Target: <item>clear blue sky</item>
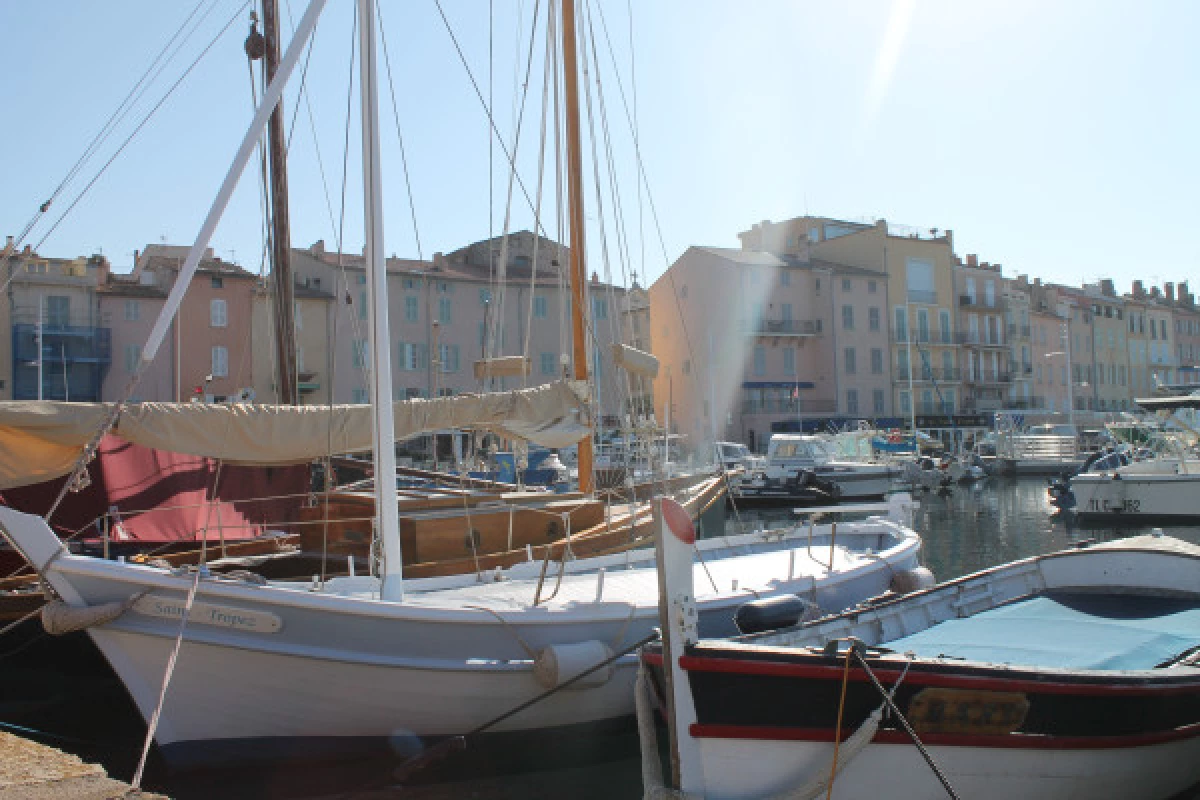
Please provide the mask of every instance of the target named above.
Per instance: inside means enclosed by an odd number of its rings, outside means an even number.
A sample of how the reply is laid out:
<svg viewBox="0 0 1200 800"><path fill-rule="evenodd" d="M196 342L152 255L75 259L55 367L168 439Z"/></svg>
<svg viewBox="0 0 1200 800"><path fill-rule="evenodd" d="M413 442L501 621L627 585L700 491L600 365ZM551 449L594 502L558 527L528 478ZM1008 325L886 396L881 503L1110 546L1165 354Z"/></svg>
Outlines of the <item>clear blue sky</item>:
<svg viewBox="0 0 1200 800"><path fill-rule="evenodd" d="M1123 289L1133 278L1200 282L1200 244L1192 231L1200 214L1200 49L1195 47L1200 5L1194 3L1034 2L1030 0L818 3L636 0L632 3L638 132L670 260L691 244L737 246L736 233L761 220L809 213L852 218L879 215L899 224L955 230L956 251L1003 263L1006 270L1070 283L1112 276ZM0 4L6 121L0 131L2 232L16 235L193 6L193 2L48 2ZM146 242L191 243L251 114L242 15L41 250L46 255L71 256L101 249L122 269ZM488 133L481 109L432 0L384 1L384 17L424 254L449 250L501 229L507 176L495 152L492 222L488 219ZM331 0L318 29L309 77L310 96L336 214L340 181L352 3ZM294 244L334 239L304 108L293 144L291 176ZM495 0L493 89L500 129L511 140L516 96L518 9L527 25L534 1ZM601 39L602 76L633 263L641 262L632 149L611 62ZM218 253L257 270L262 239L256 175L248 174L212 244ZM384 93L387 250L416 256L389 101ZM487 88L489 21L487 0L443 0L449 17L477 77ZM213 6L193 39L137 108L144 111L241 4L241 0L205 0ZM540 32L520 157L524 179L532 188L542 81ZM595 0L603 8L626 90L631 89L627 0ZM355 108L347 217L346 249L358 250L362 241ZM645 269L652 281L665 262L646 213ZM589 210L593 264L600 266L595 204ZM531 227L531 213L517 202L511 227ZM48 216L54 219L75 194L70 188ZM112 150L110 144L82 175L87 179Z"/></svg>

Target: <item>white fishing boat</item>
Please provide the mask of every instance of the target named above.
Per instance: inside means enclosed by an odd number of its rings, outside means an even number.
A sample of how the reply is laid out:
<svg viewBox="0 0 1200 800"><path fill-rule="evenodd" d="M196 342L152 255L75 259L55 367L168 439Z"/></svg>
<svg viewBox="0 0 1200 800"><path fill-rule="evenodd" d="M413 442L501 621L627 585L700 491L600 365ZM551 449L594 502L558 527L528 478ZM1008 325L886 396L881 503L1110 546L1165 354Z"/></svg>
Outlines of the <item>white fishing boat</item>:
<svg viewBox="0 0 1200 800"><path fill-rule="evenodd" d="M717 641L697 631L691 621L689 553L672 527L660 534L664 575L664 645L647 648L638 706L648 796L662 785L651 710L657 698L669 710L676 784L686 795L724 800L772 797L923 800L950 796L983 800L1132 797L1165 800L1200 782L1200 547L1159 534L1114 541L1005 564L872 607L777 631Z"/></svg>
<svg viewBox="0 0 1200 800"><path fill-rule="evenodd" d="M1051 498L1054 503L1065 510L1070 510L1083 519L1117 521L1144 519L1170 521L1186 521L1200 519L1200 460L1176 437L1162 437L1159 444L1170 442L1173 450L1156 454L1147 458L1135 458L1127 451L1116 451L1091 461L1085 470L1071 476L1064 486L1052 486ZM1200 409L1200 396L1138 398L1137 403L1145 408L1169 415L1178 409Z"/></svg>
<svg viewBox="0 0 1200 800"><path fill-rule="evenodd" d="M0 508L0 530L31 564L60 602L50 603L52 628L84 627L121 678L168 762L191 763L331 752L365 746L402 747L471 731L600 665L604 667L493 726L496 733L581 731L631 716L636 658L631 652L657 622L658 577L650 553L633 550L587 559L563 559L530 559L511 568L406 582L394 487L395 439L443 429L487 430L554 448L578 441L581 489L590 489L592 429L588 388L577 382L559 382L532 389L392 403L380 179L373 3L359 0L367 269L371 332L371 405L365 407L148 407L131 414L125 405L89 407L90 424L134 437L140 429L177 447L189 436L221 458L259 463L309 460L320 436L333 436L335 452L369 449L373 452L379 556L374 574L300 583L276 583L108 561L70 554L42 518ZM735 609L765 595L799 596L827 611L888 591L895 576L914 574L920 542L911 528L911 502L898 496L888 508L891 516L710 539L696 544L700 624L715 635L731 634ZM151 335L142 360L152 361L217 221L315 25L325 0L313 0L303 17ZM549 30L561 30L571 169L571 276L575 378L588 378L583 316L586 305L579 152L575 8L566 0ZM85 437L46 442L46 458L85 461L92 442Z"/></svg>

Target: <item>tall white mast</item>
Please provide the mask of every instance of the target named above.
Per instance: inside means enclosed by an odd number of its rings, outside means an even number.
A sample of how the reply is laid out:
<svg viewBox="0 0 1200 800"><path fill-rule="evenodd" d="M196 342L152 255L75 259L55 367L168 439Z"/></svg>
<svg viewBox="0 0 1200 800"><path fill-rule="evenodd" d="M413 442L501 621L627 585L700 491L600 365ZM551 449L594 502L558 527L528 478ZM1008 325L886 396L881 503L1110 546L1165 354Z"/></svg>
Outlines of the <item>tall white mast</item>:
<svg viewBox="0 0 1200 800"><path fill-rule="evenodd" d="M402 558L398 518L390 346L386 265L383 235L383 221L374 8L373 0L358 0L360 43L360 68L365 237L365 259L370 317L371 400L373 413L374 480L377 530L383 544L384 567L381 584L381 600L403 600Z"/></svg>

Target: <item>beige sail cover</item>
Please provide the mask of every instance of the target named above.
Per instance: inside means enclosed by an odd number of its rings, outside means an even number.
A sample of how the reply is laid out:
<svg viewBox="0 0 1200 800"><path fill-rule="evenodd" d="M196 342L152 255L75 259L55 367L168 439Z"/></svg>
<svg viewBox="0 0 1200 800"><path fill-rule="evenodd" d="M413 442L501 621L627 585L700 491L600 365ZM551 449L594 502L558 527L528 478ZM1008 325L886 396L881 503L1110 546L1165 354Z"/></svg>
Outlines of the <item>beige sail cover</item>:
<svg viewBox="0 0 1200 800"><path fill-rule="evenodd" d="M371 450L372 442L372 411L368 405L303 406L143 403L127 405L112 433L128 441L148 447L194 455L212 457L239 464L277 464L302 463L324 455ZM402 401L394 404L395 437L400 440L437 430L466 428L486 430L549 447L566 447L587 436L586 385L574 382L558 382L524 390ZM0 401L0 489L37 483L68 473L112 406L107 403L69 403L53 401Z"/></svg>

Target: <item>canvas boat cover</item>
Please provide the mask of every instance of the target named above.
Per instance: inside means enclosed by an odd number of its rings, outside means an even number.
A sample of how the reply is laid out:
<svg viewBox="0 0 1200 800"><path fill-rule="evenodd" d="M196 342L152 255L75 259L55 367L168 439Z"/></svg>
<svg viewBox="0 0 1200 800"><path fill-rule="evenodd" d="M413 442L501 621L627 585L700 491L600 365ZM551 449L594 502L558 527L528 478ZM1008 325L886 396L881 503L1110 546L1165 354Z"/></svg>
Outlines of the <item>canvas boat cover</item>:
<svg viewBox="0 0 1200 800"><path fill-rule="evenodd" d="M368 405L303 406L145 403L127 405L111 433L126 441L154 449L219 459L231 464L264 465L304 463L325 455L366 451L372 448L372 411ZM394 406L395 439L399 440L434 431L465 428L485 430L548 447L569 447L588 434L585 412L587 401L586 385L579 382L557 382L528 389L396 402ZM111 403L72 403L52 401L0 401L0 489L34 484L67 474L111 410Z"/></svg>
<svg viewBox="0 0 1200 800"><path fill-rule="evenodd" d="M1141 398L1135 398L1135 403L1146 410L1155 411L1173 411L1181 409L1200 409L1200 393L1187 395Z"/></svg>

